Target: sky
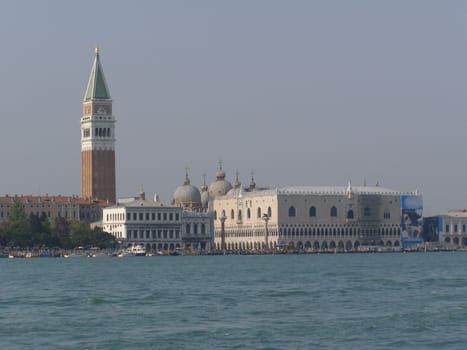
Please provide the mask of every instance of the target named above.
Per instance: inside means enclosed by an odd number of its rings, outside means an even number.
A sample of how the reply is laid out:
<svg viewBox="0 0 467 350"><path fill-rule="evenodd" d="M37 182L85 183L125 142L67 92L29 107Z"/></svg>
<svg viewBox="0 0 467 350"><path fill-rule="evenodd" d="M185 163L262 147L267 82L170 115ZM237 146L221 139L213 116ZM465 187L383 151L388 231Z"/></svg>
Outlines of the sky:
<svg viewBox="0 0 467 350"><path fill-rule="evenodd" d="M80 194L80 122L83 98L94 57L94 47L99 46L101 62L113 101L116 129L117 196L136 196L143 187L148 198L157 193L163 202L170 203L176 187L183 183L187 166L192 184L201 185L205 173L208 184L214 181L219 159L232 183L238 170L240 180L247 186L253 171L257 186L280 187L298 185L375 185L405 191L419 191L424 197L425 216L467 207L467 2L418 0L405 1L293 1L176 1L39 1L5 0L0 13L0 104L2 111L0 134L0 194L69 195Z"/></svg>

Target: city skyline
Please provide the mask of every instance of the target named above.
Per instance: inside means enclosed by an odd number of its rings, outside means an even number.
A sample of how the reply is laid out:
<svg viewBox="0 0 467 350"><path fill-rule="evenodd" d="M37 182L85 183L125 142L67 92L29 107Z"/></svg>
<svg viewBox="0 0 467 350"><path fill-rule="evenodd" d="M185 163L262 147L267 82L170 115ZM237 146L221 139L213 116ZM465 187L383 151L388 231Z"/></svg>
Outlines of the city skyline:
<svg viewBox="0 0 467 350"><path fill-rule="evenodd" d="M466 24L467 3L453 1L442 3L432 1L394 2L335 1L319 3L291 1L217 3L212 1L190 2L141 2L136 6L122 3L85 1L78 4L49 1L46 5L28 1L7 1L0 16L4 49L0 95L4 116L0 139L4 164L0 194L78 194L80 190L80 121L82 104L96 45L100 47L102 64L113 101L116 124L117 197L135 196L143 186L149 198L156 192L168 204L177 186L183 184L186 166L192 183L200 187L205 172L207 184L213 182L220 158L229 181L233 182L238 169L243 185L248 185L252 169L258 186L318 185L375 184L404 191L419 190L424 197L425 216L467 206L467 189L464 185L466 140L463 131L467 123Z"/></svg>

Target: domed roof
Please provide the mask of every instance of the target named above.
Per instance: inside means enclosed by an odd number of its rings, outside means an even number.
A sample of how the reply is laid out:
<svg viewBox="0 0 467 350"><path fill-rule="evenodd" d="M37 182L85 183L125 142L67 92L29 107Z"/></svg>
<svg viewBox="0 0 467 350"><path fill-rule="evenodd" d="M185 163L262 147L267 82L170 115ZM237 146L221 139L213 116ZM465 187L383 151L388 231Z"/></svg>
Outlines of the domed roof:
<svg viewBox="0 0 467 350"><path fill-rule="evenodd" d="M233 186L233 188L229 190L227 194L237 196L241 191L242 190L241 185L242 185L239 179L239 173L237 169L236 173L236 177Z"/></svg>
<svg viewBox="0 0 467 350"><path fill-rule="evenodd" d="M219 162L219 167L216 173L216 181L210 184L209 187L208 191L209 195L210 198L214 198L218 196L222 196L228 193L232 188L232 186L229 181L225 180L225 173L222 169L222 164L223 163Z"/></svg>
<svg viewBox="0 0 467 350"><path fill-rule="evenodd" d="M208 186L206 184L206 174L204 174L203 179L203 184L201 187L201 204L202 208L208 208L209 196L208 190Z"/></svg>
<svg viewBox="0 0 467 350"><path fill-rule="evenodd" d="M202 192L201 193L201 204L202 208L206 208L208 207L209 199L209 195L208 191L204 191Z"/></svg>
<svg viewBox="0 0 467 350"><path fill-rule="evenodd" d="M178 187L175 191L173 197L175 205L179 205L185 207L196 208L201 206L201 196L200 192L198 188L190 184L190 181L188 175L188 171L187 171L185 180L183 185Z"/></svg>

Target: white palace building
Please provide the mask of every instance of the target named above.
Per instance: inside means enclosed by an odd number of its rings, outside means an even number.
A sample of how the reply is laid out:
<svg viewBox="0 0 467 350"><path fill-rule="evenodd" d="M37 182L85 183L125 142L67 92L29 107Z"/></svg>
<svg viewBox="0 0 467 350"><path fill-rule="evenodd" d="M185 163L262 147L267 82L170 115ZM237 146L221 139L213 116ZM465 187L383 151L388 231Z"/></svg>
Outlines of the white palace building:
<svg viewBox="0 0 467 350"><path fill-rule="evenodd" d="M402 192L376 186L371 187L367 186L355 187L349 186L317 187L288 187L276 189L255 190L253 178L249 189L236 186L224 195L216 196L211 203L214 214L214 245L216 249L229 251L286 249L310 251L352 251L359 250L361 246L376 246L397 247L401 245L401 238L405 232L402 217L402 203L408 198L415 198L418 204L422 201L417 192Z"/></svg>

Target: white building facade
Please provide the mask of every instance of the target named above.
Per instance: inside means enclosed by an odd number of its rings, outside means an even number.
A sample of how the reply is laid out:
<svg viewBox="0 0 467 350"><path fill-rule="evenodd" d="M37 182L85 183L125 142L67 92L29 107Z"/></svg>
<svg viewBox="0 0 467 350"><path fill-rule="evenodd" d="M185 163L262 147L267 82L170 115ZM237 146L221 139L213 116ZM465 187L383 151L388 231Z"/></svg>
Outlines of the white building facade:
<svg viewBox="0 0 467 350"><path fill-rule="evenodd" d="M379 187L352 187L349 183L348 187L289 187L272 190L247 191L240 188L230 191L226 195L217 197L213 200L215 248L234 251L253 250L273 250L278 249L313 251L350 251L359 250L361 246L377 246L396 247L401 245L401 196L418 196L417 192L402 192Z"/></svg>
<svg viewBox="0 0 467 350"><path fill-rule="evenodd" d="M104 209L103 216L103 229L114 236L124 246L143 245L147 251L165 251L170 252L180 249L188 249L204 251L212 249L213 235L213 228L212 215L208 213L193 212L178 206L166 206L159 202L147 201L144 197L133 201L115 205Z"/></svg>

